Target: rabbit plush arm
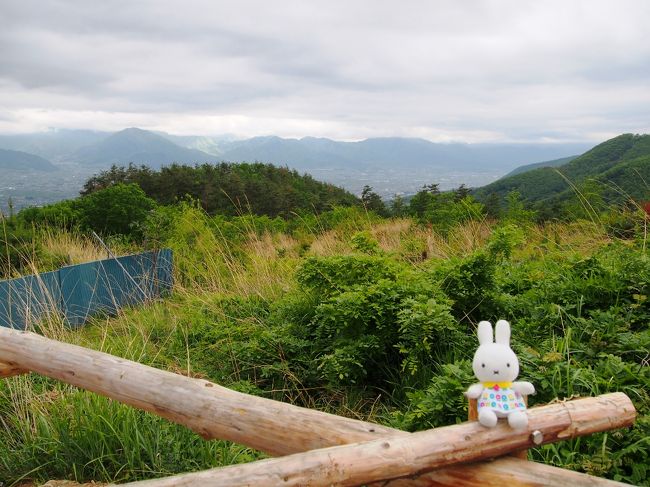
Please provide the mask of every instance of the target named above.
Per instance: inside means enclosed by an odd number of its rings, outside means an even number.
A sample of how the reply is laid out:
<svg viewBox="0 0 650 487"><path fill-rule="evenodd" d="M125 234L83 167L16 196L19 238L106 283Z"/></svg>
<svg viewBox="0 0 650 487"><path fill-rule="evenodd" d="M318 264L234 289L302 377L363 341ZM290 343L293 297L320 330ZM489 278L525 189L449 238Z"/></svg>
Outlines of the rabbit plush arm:
<svg viewBox="0 0 650 487"><path fill-rule="evenodd" d="M535 389L533 385L529 382L525 381L512 382L512 389L524 396L530 395L535 393Z"/></svg>
<svg viewBox="0 0 650 487"><path fill-rule="evenodd" d="M482 384L479 383L471 385L465 393L466 396L471 399L476 399L480 396L483 391L484 387Z"/></svg>

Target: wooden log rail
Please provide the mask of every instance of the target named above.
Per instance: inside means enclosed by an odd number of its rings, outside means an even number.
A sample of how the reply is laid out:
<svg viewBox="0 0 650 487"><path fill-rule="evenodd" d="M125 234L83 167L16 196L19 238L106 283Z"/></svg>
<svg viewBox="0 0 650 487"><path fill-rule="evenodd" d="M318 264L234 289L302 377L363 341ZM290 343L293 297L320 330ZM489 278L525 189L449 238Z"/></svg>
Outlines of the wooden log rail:
<svg viewBox="0 0 650 487"><path fill-rule="evenodd" d="M311 451L279 458L259 461L245 465L228 467L171 477L164 479L133 483L133 487L212 486L233 487L245 485L298 487L307 485L312 487L353 486L408 476L433 470L440 467L501 456L516 449L533 446L529 431L519 432L503 423L494 428L486 428L476 422L472 422L429 430L391 439L382 439ZM636 414L628 397L621 392L563 403L559 403L529 409L529 427L544 434L539 444L543 444L589 434L607 429L632 425Z"/></svg>
<svg viewBox="0 0 650 487"><path fill-rule="evenodd" d="M416 452L409 444L411 438L422 433L413 434L371 423L354 420L236 392L204 380L192 379L103 353L51 340L36 334L0 327L0 370L18 372L33 371L106 396L184 425L208 439L217 438L231 440L274 455L286 455L303 451L316 456L323 453L308 451L331 446L381 439L378 451L386 453L382 445L388 442L391 454L396 451L392 440L405 452ZM409 475L409 479L392 481L389 485L473 485L480 474L481 485L512 485L512 477L504 474L517 461L526 464L518 469L528 471L528 477L534 479L567 478L564 470L514 459L505 459L480 464L445 467L423 475L419 472L446 464L448 457L452 463L456 457L445 451L430 451L426 466L415 463L415 470L397 472L397 476ZM553 422L561 424L560 430L553 426L544 434L547 442L629 425L634 420L635 410L626 395L612 394L582 401L593 401L587 408L594 416L589 422L583 412L576 416L577 401L530 409L534 419L537 411L549 407L557 416ZM498 452L490 448L476 457L463 453L462 460L484 458L531 446L528 433L518 433L502 440ZM500 430L487 430L476 424L462 425L464 434L483 439L487 432ZM596 485L592 477L571 473L574 485ZM550 485L558 483L550 480L550 484L530 483L515 483L515 485ZM538 427L547 424L531 422L531 426ZM425 444L438 441L428 438Z"/></svg>

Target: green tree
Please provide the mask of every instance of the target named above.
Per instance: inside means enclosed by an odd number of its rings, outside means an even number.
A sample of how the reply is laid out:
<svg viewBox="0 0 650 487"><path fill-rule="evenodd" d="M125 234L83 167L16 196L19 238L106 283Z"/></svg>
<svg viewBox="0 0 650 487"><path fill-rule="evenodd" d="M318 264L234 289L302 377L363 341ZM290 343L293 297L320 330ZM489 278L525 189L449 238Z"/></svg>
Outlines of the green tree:
<svg viewBox="0 0 650 487"><path fill-rule="evenodd" d="M142 233L142 225L145 221L150 211L156 207L155 201L148 197L137 184L124 184L120 183L92 193L79 199L77 203L80 213L81 226L104 234L119 234L139 237Z"/></svg>
<svg viewBox="0 0 650 487"><path fill-rule="evenodd" d="M484 207L471 196L467 196L461 200L456 201L456 193L445 193L440 195L436 196L425 215L425 220L430 223L441 233L446 234L454 227L468 221L481 219L484 214Z"/></svg>
<svg viewBox="0 0 650 487"><path fill-rule="evenodd" d="M607 209L603 196L603 185L594 179L587 179L575 187L575 195L563 205L563 213L571 219L586 219L588 220L597 218L599 214L603 213Z"/></svg>
<svg viewBox="0 0 650 487"><path fill-rule="evenodd" d="M428 185L424 185L421 190L416 193L410 201L408 211L410 215L422 221L424 218L425 214L439 194L438 184L432 184Z"/></svg>
<svg viewBox="0 0 650 487"><path fill-rule="evenodd" d="M406 216L407 212L407 206L405 202L404 203L404 198L400 195L395 195L391 203L391 212L392 216L399 217Z"/></svg>
<svg viewBox="0 0 650 487"><path fill-rule="evenodd" d="M461 184L454 192L454 202L458 202L469 196L470 196L470 189L466 187L466 185L465 184Z"/></svg>
<svg viewBox="0 0 650 487"><path fill-rule="evenodd" d="M330 210L336 206L354 206L359 204L359 200L349 192L335 186L317 181L308 175L301 175L288 168L259 163L250 164L246 163L237 164L221 163L216 165L206 164L193 166L174 164L155 171L143 166L113 167L94 176L87 181L81 194L86 195L121 183L125 184L134 183L141 187L147 195L159 204L167 205L186 200L198 201L203 209L210 214L236 215L249 212L259 215L290 217L296 213L307 211L319 213Z"/></svg>
<svg viewBox="0 0 650 487"><path fill-rule="evenodd" d="M494 219L498 219L501 215L501 199L497 192L491 192L487 198L484 203L484 207L487 217Z"/></svg>
<svg viewBox="0 0 650 487"><path fill-rule="evenodd" d="M516 223L530 223L535 215L534 211L526 209L524 203L521 198L521 194L515 190L508 193L507 198L506 197L507 203L506 210L504 216L505 219Z"/></svg>
<svg viewBox="0 0 650 487"><path fill-rule="evenodd" d="M372 211L376 213L381 216L388 216L388 211L384 203L379 195L373 191L371 186L365 185L362 191L361 198L362 203L368 211Z"/></svg>

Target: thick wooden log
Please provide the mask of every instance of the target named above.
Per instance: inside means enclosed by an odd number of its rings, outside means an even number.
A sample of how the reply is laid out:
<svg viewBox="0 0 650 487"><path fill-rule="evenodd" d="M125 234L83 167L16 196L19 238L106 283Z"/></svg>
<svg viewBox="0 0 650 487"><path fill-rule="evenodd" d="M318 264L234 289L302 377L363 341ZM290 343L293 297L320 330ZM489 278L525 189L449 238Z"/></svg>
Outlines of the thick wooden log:
<svg viewBox="0 0 650 487"><path fill-rule="evenodd" d="M208 439L217 438L229 439L274 455L281 455L383 437L406 436L410 433L370 423L363 422L238 393L206 381L193 379L163 371L103 353L51 340L35 334L0 327L0 360L14 369L31 370L112 398L125 403L154 413L192 429ZM448 467L428 474L394 482L389 485L464 485L459 479L465 476L470 480L465 485L474 485L471 474L474 469L493 471L493 475L484 477L494 482L482 484L503 487L497 461L482 465Z"/></svg>
<svg viewBox="0 0 650 487"><path fill-rule="evenodd" d="M478 403L477 399L468 399L468 421L478 421ZM528 458L528 450L521 450L523 451L513 452L511 455L517 458L524 460ZM528 407L528 397L524 395L524 402Z"/></svg>
<svg viewBox="0 0 650 487"><path fill-rule="evenodd" d="M27 370L25 370L7 363L0 362L0 378L6 378L25 373L30 372Z"/></svg>
<svg viewBox="0 0 650 487"><path fill-rule="evenodd" d="M441 467L497 457L519 449L535 446L532 441L530 431L542 432L541 444L631 425L637 413L626 394L615 393L529 409L529 431L517 431L502 423L494 428L486 428L475 422L439 428L390 439L381 439L311 451L279 458L259 461L245 465L229 467L131 484L144 487L162 487L200 485L205 486L313 486L354 486L424 473Z"/></svg>
<svg viewBox="0 0 650 487"><path fill-rule="evenodd" d="M506 486L529 487L555 487L560 486L583 487L624 487L630 485L560 468L507 456L490 462L480 462L441 469L422 475L419 479L426 479L435 473L435 481L425 484L418 481L415 485L443 486L479 486L502 487ZM396 480L389 483L391 487L414 485L411 480Z"/></svg>
<svg viewBox="0 0 650 487"><path fill-rule="evenodd" d="M236 392L205 380L194 379L154 368L104 353L52 340L30 332L0 327L0 361L25 369L104 395L121 402L153 413L191 429L207 439L220 438L240 443L273 455L283 455L376 438L403 435L407 433L371 423L363 422L267 399Z"/></svg>

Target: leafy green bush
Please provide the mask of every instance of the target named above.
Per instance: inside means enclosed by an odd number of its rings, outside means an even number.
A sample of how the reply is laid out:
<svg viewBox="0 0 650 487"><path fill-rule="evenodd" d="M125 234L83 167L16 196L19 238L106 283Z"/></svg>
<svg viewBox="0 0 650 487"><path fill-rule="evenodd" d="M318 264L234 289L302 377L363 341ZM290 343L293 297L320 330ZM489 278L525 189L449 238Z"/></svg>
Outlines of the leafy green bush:
<svg viewBox="0 0 650 487"><path fill-rule="evenodd" d="M34 261L41 251L39 243L35 239L35 233L34 228L23 224L14 217L10 219L5 219L0 216L0 278L9 278L18 275Z"/></svg>
<svg viewBox="0 0 650 487"><path fill-rule="evenodd" d="M41 207L32 207L23 209L18 213L18 218L28 224L36 226L49 225L60 228L71 228L79 224L81 218L80 209L75 200L66 200L49 205Z"/></svg>
<svg viewBox="0 0 650 487"><path fill-rule="evenodd" d="M490 318L498 316L497 307L498 286L496 276L496 262L494 256L483 251L479 251L463 259L454 258L439 264L433 271L434 276L440 281L442 289L453 302L454 315L461 320L470 320L475 322L485 318Z"/></svg>
<svg viewBox="0 0 650 487"><path fill-rule="evenodd" d="M107 235L123 235L138 239L142 237L143 226L151 210L156 207L156 203L151 199L135 184L116 184L83 197L72 200L66 200L39 208L35 207L23 209L18 215L18 219L30 225L48 225L59 228L71 228L77 226L86 231L91 230Z"/></svg>
<svg viewBox="0 0 650 487"><path fill-rule="evenodd" d="M150 211L155 208L156 204L151 198L147 197L143 190L135 184L117 184L85 196L76 201L79 213L79 218L81 226L99 233L128 235L136 237L142 236L142 228Z"/></svg>
<svg viewBox="0 0 650 487"><path fill-rule="evenodd" d="M298 282L318 300L312 317L301 322L304 337L311 341L314 359L321 378L332 386L367 383L382 387L402 375L413 375L423 369L429 371L433 363L448 358L447 354L452 342L463 341L450 311L450 304L435 281L425 273L416 273L389 257L381 255L354 254L354 255L307 259L297 273Z"/></svg>
<svg viewBox="0 0 650 487"><path fill-rule="evenodd" d="M471 369L471 364L468 359L453 363L443 364L440 368L438 374L432 378L429 385L423 389L407 392L407 405L402 409L394 412L391 422L395 427L410 431L426 429L458 423L466 419L468 406L464 394L469 384L476 382Z"/></svg>

